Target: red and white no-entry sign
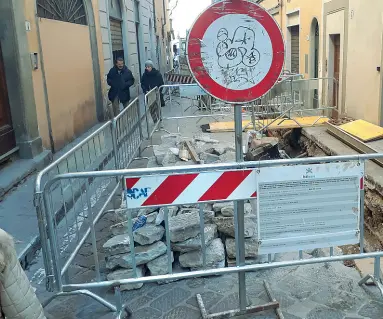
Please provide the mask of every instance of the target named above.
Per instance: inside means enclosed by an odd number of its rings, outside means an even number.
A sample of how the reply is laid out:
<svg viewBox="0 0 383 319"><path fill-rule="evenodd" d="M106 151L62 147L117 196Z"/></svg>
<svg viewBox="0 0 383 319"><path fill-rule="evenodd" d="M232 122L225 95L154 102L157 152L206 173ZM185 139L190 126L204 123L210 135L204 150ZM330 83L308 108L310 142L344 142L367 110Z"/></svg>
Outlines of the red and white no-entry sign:
<svg viewBox="0 0 383 319"><path fill-rule="evenodd" d="M262 96L270 90L278 80L282 71L285 51L283 37L279 27L271 15L256 3L245 0L225 0L214 4L205 10L196 20L188 36L187 51L188 63L196 82L204 89L215 98L231 103L238 103L251 102Z"/></svg>

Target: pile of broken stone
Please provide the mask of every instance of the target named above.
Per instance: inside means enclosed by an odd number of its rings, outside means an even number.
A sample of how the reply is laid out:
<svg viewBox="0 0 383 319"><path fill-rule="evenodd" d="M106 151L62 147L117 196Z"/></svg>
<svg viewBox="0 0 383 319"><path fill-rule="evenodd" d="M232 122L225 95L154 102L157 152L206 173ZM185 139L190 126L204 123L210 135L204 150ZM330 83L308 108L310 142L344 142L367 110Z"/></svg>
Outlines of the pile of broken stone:
<svg viewBox="0 0 383 319"><path fill-rule="evenodd" d="M125 210L125 213L119 215L120 220L125 220L111 227L113 237L103 245L107 260L106 267L111 272L107 275L108 280L114 280L125 279L134 277L133 265L127 222L128 214L134 215L133 224L139 216L146 215L146 224L133 232L133 239L135 247L135 256L138 278L147 275L153 276L168 274L168 258L164 223L159 216L163 215L164 207L157 210L153 208L136 211ZM202 243L200 228L200 216L199 209L195 206L172 206L168 208L169 230L172 254L173 273L197 270L203 269ZM206 258L206 268L209 269L235 265L236 259L234 213L234 202L203 204L204 231ZM259 258L256 234L256 215L248 201L245 205L245 255L247 264L265 262L264 255ZM128 290L141 288L144 284L124 285L121 290Z"/></svg>
<svg viewBox="0 0 383 319"><path fill-rule="evenodd" d="M206 268L210 269L236 265L236 258L234 212L234 202L229 202L210 204L201 204L204 213L200 215L200 209L197 205L172 206L168 207L169 230L171 246L171 260L173 273L184 272L203 269L203 264L200 216L204 217L204 231L206 258ZM106 256L108 273L107 280L114 280L125 279L134 277L133 263L128 228L128 215L132 216L134 224L140 216L146 216L146 224L133 232L133 238L135 249L136 272L138 277L162 275L168 274L168 258L166 242L166 232L164 226L165 208L147 208L136 210L127 210L124 200L121 209L116 212L117 223L110 227L113 237L103 245ZM245 251L246 263L259 263L267 260L263 256L258 256L258 248L256 236L257 225L255 203L245 202ZM172 148L176 148L184 141L178 135L171 135L163 137L163 144L159 147L163 150L167 147L167 152L155 151L157 165L161 164L169 166L182 162L192 164L196 164L191 160L187 162L179 159ZM222 147L216 141L206 138L199 137L191 141L198 155L207 158L211 155L218 157L217 161L222 161L222 154L231 157L234 152L230 146ZM143 284L121 286L122 290L140 289Z"/></svg>
<svg viewBox="0 0 383 319"><path fill-rule="evenodd" d="M184 138L177 134L172 134L168 135L161 136L162 143L153 147L154 154L155 156L149 160L148 167L156 167L160 166L164 167L203 164L207 164L231 162L235 161L235 149L233 143L219 143L219 141L211 138L207 135L196 135L193 139ZM198 157L197 162L193 160L191 154L184 144L188 142L194 150ZM186 148L188 155L187 159L186 157L181 155Z"/></svg>

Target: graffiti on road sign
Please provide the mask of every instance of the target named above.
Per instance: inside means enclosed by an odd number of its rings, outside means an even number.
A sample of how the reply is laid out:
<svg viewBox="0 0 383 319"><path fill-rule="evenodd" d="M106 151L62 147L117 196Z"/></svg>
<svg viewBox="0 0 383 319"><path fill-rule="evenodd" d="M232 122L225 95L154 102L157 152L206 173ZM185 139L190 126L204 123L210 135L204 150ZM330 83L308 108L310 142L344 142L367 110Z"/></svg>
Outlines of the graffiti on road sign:
<svg viewBox="0 0 383 319"><path fill-rule="evenodd" d="M149 192L150 188L133 188L131 189L127 189L127 195L128 199L134 199L134 200L142 198L148 198L149 194Z"/></svg>
<svg viewBox="0 0 383 319"><path fill-rule="evenodd" d="M270 14L253 1L247 0L240 1L227 1L215 3L204 11L195 22L189 33L187 48L187 59L193 76L198 84L208 93L216 98L229 103L238 104L242 102L251 102L262 96L270 90L278 80L283 67L285 49L281 31L277 23Z"/></svg>
<svg viewBox="0 0 383 319"><path fill-rule="evenodd" d="M253 75L256 66L260 61L260 52L255 47L255 33L251 28L240 26L233 31L233 36L229 38L229 31L225 28L220 29L217 34L217 39L220 41L217 46L216 51L218 59L218 63L221 69L221 73L228 85L235 83L244 83L249 82L255 84Z"/></svg>
<svg viewBox="0 0 383 319"><path fill-rule="evenodd" d="M231 68L242 65L244 67L252 68L258 64L260 60L260 53L255 47L255 33L251 28L241 26L236 29L232 38L229 38L229 34L227 28L222 28L218 31L217 38L220 42L218 43L217 50L218 62L221 68Z"/></svg>

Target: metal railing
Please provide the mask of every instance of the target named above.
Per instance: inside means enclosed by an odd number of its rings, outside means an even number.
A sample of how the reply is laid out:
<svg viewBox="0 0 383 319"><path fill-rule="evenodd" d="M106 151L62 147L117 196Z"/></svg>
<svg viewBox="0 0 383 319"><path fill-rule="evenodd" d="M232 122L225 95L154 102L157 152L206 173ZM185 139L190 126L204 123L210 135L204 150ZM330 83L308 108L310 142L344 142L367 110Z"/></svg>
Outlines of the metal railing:
<svg viewBox="0 0 383 319"><path fill-rule="evenodd" d="M272 125L280 125L288 119L300 128L300 122L295 118L306 117L315 117L312 121L311 125L315 125L322 119L330 116L332 111L336 109L336 93L336 80L331 78L303 79L303 75L286 75L283 79L276 84L268 93L256 101L242 106L243 110L243 118L252 119L244 129L252 128L252 130L261 132L268 129ZM180 128L179 120L193 118L198 119L211 117L218 121L223 117L232 119L233 115L233 105L218 101L208 95L196 84L168 84L161 87L165 94L170 110L177 109L179 114L176 116L172 115L167 117L163 117L163 120L177 120L177 131L179 134ZM184 105L187 100L188 105ZM193 109L193 113L189 112Z"/></svg>
<svg viewBox="0 0 383 319"><path fill-rule="evenodd" d="M293 122L299 127L300 125L296 118L307 116L312 116L317 118L312 120L312 125L317 124L321 119L329 117L336 108L336 99L333 98L333 91L336 87L336 80L332 78L300 79L296 79L293 77L282 81L275 85L268 93L255 103L255 114L252 115L252 124L256 131L260 131L268 129L273 124L281 125L284 121L289 120Z"/></svg>
<svg viewBox="0 0 383 319"><path fill-rule="evenodd" d="M70 256L64 253L62 248L65 238L55 222L55 211L51 209L52 190L62 183L71 185L76 183L88 185L88 181L99 180L98 184L103 184L107 181L131 178L137 181L142 178L159 178L170 175L174 177L178 175L244 171L258 174L261 170L266 168L289 167L297 165L308 165L328 163L337 163L346 169L352 166L361 165L363 169L365 161L377 158L383 158L383 154L371 154L367 155L340 156L299 159L255 162L203 165L183 167L103 171L61 174L48 181L42 190L44 209L48 223L48 240L44 252L52 261L46 274L53 274L54 278L48 278L52 285L47 286L55 289L56 295L51 298L48 303L55 297L81 294L86 295L98 301L116 314L116 318L122 318L123 308L120 290L121 285L145 283L210 276L261 270L303 265L369 258L374 258L375 274L368 275L359 282L360 286L371 279L383 294L383 289L380 276L380 258L383 257L383 252L364 253L364 197L363 176L358 175L356 183L360 189L358 209L353 208L353 213L357 214L357 232L361 253L341 256L333 256L333 248L330 248L330 257L303 259L302 248L299 252L300 260L277 262L273 262L269 254L269 262L264 264L245 265L240 259L242 246L244 250L244 233L240 233L238 229L244 229L243 224L240 228L239 219L244 223L237 210L233 218L236 247L237 266L209 269L206 259L206 246L204 237L205 221L204 209L201 203L228 201L220 197L214 200L196 201L186 199L176 204L199 204L199 223L201 238L202 264L201 269L184 273L172 273L171 245L172 237L169 226L169 212L166 207L175 203L163 202L163 198L158 197L155 206L165 207L165 226L166 242L163 254L168 256L168 274L164 275L145 277L138 277L136 270L137 265L132 225L134 217L131 212L126 210L128 220L126 234L130 239L129 268L133 269L134 278L130 278L115 280L101 280L101 267L95 228L102 215L106 212L108 203L112 200L112 194L107 192L105 199L98 207L92 206L92 197L90 192L86 191L85 196L87 215L85 221L77 221L80 236ZM96 277L95 282L81 283L70 283L66 275L71 264L75 259L83 244L89 239L92 247ZM230 315L251 313L257 311L260 307L246 307L246 284L239 281L240 306L238 310L230 311ZM110 288L115 288L116 306L90 291L99 287ZM237 206L245 200L255 201L252 196L237 194L234 200ZM201 296L197 296L203 318L212 318L216 316L206 314ZM271 304L266 304L271 308L277 310L278 303L272 298ZM260 233L260 221L259 209L257 209L258 236ZM126 207L129 207L128 193L125 193ZM317 233L312 233L309 237L313 239L317 237ZM45 223L40 228L45 234ZM133 208L138 207L143 204L136 204ZM321 243L317 248L324 248ZM229 315L227 312L220 315Z"/></svg>
<svg viewBox="0 0 383 319"><path fill-rule="evenodd" d="M73 148L37 174L34 193L34 201L38 222L40 238L47 281L47 289L51 290L53 286L52 259L48 250L47 226L47 207L49 207L49 213L54 217L52 221L58 234L62 238L59 250L61 255L67 256L70 262L73 258L72 253L82 245L80 231L81 227L88 219L90 210L100 204L104 208L111 203L112 198L121 187L120 180L113 178L103 181L91 179L71 183L64 180L54 186L51 190L49 203L44 203L42 194L44 185L54 178L54 176L61 174L86 171L98 171L127 168L135 159L140 159L141 147L144 141L151 138L154 130L149 130L145 139L144 132L149 125L145 125L149 120L149 109L158 108L158 103L151 105L145 105L145 110L143 115L137 97L116 117L108 121ZM98 221L100 215L91 218ZM157 128L160 119L154 124ZM155 95L158 90L154 89Z"/></svg>

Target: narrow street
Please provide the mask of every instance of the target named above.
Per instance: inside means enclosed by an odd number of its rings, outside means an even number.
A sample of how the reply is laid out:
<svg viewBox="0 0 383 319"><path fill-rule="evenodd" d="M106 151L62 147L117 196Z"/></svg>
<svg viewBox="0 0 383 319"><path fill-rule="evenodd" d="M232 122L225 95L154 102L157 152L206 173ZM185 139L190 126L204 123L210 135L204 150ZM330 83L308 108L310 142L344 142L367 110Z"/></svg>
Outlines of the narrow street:
<svg viewBox="0 0 383 319"><path fill-rule="evenodd" d="M383 0L368 0L0 0L0 319L379 319L383 319L383 21Z"/></svg>
<svg viewBox="0 0 383 319"><path fill-rule="evenodd" d="M264 279L269 283L275 297L281 304L282 311L286 319L371 318L379 318L383 308L379 291L376 287L358 287L358 281L362 278L357 269L344 266L342 262L322 264L252 272L246 274L248 305L260 305L269 302L263 283ZM156 283L148 284L137 290L123 292L123 300L133 313L132 318L197 319L201 317L195 294L201 293L209 313L225 311L236 308L238 304L238 276L234 274L214 277L190 279L160 285ZM113 318L113 314L96 302L86 296L59 297L47 307L48 318L62 319ZM88 239L70 269L70 283L91 282L95 280L94 263L90 239ZM104 277L106 272L102 245L113 236L109 227L116 223L116 216L108 212L96 226L97 242L99 248L99 258ZM43 262L40 254L28 270L27 274L36 290L39 297L43 302L52 295L46 291ZM209 118L203 119L185 119L179 121L180 135L190 138L197 134L201 134L201 125L211 122ZM167 106L164 110L163 117L179 116L181 106L185 109L184 116L201 114L196 107L190 109L190 100L173 98L173 107ZM211 138L228 145L233 138L233 133L210 133ZM304 252L303 259L330 255L327 248ZM299 259L299 253L287 253L275 255L275 262ZM277 318L273 310L261 314L244 316L243 319L252 318L272 319ZM177 120L165 120L164 128L173 133L177 133ZM155 165L155 160L134 161L131 168L137 168ZM96 292L113 303L115 299L112 290L100 289ZM161 143L161 136L166 136L167 132L158 132L146 143L157 145ZM150 147L141 154L153 159L154 153ZM223 121L230 120L230 116L218 118ZM336 254L342 252L337 248Z"/></svg>

